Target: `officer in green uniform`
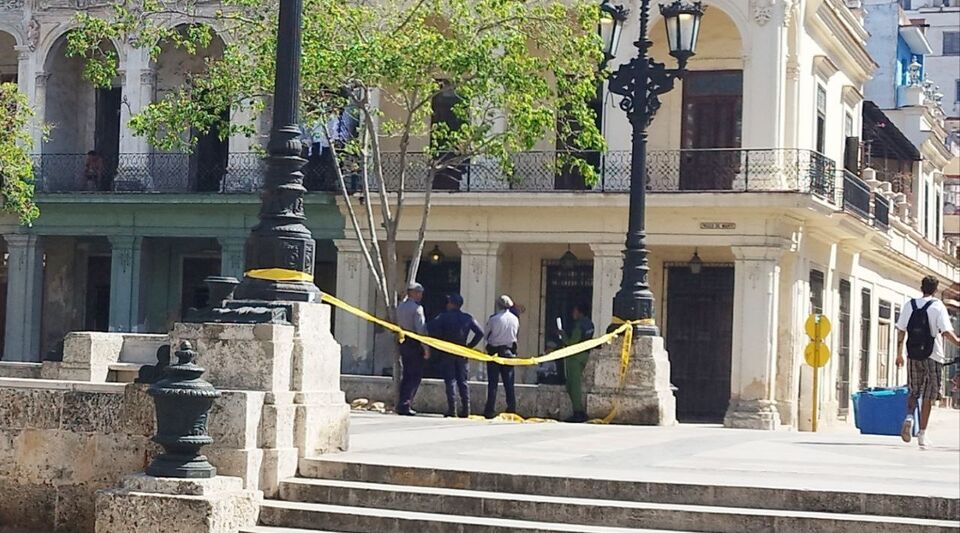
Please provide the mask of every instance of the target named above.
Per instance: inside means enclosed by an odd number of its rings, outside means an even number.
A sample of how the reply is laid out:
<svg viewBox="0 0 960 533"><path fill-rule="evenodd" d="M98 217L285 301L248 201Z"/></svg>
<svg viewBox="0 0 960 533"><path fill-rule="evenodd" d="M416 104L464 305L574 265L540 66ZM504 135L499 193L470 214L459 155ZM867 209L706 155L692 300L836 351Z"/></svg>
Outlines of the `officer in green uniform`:
<svg viewBox="0 0 960 533"><path fill-rule="evenodd" d="M566 382L566 389L570 397L573 408L573 416L565 421L569 422L585 422L587 419L582 388L582 376L589 357L589 349L564 359ZM588 304L581 303L576 305L572 310L573 326L568 336L561 332L561 339L567 347L592 338L595 332L594 325L590 319L590 308Z"/></svg>

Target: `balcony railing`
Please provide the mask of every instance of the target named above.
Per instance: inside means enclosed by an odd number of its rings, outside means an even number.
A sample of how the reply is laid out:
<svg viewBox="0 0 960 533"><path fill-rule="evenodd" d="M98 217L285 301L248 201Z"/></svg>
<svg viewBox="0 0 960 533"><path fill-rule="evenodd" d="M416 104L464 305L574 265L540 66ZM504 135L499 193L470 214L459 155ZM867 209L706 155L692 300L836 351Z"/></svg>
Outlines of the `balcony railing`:
<svg viewBox="0 0 960 533"><path fill-rule="evenodd" d="M38 192L45 193L94 191L107 192L209 192L232 193L255 192L261 187L265 167L262 155L255 153L234 153L221 157L200 157L176 153L126 154L104 158L102 165L88 165L86 154L45 154L35 156ZM795 192L810 193L837 204L835 162L815 151L792 149L718 149L714 150L650 150L647 157L647 189L654 192ZM597 183L588 186L579 171L564 164L556 152L521 152L513 157L514 172L510 177L492 160L478 157L452 168L442 168L434 173L433 189L438 192L547 192L552 191L627 192L630 185L631 153L627 151L587 152L576 154L595 168L599 176ZM402 175L408 191L424 191L434 162L424 153L408 153L404 162L398 153L386 153L382 162L388 191L397 189ZM303 169L305 186L312 191L339 191L339 186L330 160L310 158ZM342 165L348 189L360 189L360 161L347 159ZM371 189L378 188L371 175Z"/></svg>
<svg viewBox="0 0 960 533"><path fill-rule="evenodd" d="M869 187L861 178L846 170L842 170L843 190L843 208L865 219L869 220L871 215L871 198L872 194Z"/></svg>
<svg viewBox="0 0 960 533"><path fill-rule="evenodd" d="M895 193L901 193L909 195L911 190L912 176L908 173L889 169L877 168L872 168L876 174L876 179L882 182L886 182L891 184L891 190Z"/></svg>
<svg viewBox="0 0 960 533"><path fill-rule="evenodd" d="M874 199L874 225L886 231L889 227L890 201L882 194L875 194Z"/></svg>
<svg viewBox="0 0 960 533"><path fill-rule="evenodd" d="M708 150L650 150L647 155L647 189L654 192L798 192L813 193L833 202L835 194L835 163L817 152L793 149L714 149ZM508 177L494 161L476 158L466 164L436 172L433 183L433 190L485 192L510 191L544 192L549 191L566 191L623 192L630 190L631 153L627 151L612 151L607 153L585 152L576 155L593 165L599 175L599 181L590 187L577 170L564 165L557 152L526 152L515 155L513 159L514 175ZM425 190L432 162L424 153L407 154L405 165L400 160L399 154L387 154L383 161L387 190L399 188L400 171L405 166L405 186L407 190Z"/></svg>
<svg viewBox="0 0 960 533"><path fill-rule="evenodd" d="M43 154L34 156L35 174L37 178L37 190L42 193L85 192L151 192L168 193L191 192L254 192L260 189L264 168L262 155L254 153L232 153L222 157L199 157L178 153L156 153L152 154L124 154L102 157L102 164L90 163L86 154Z"/></svg>

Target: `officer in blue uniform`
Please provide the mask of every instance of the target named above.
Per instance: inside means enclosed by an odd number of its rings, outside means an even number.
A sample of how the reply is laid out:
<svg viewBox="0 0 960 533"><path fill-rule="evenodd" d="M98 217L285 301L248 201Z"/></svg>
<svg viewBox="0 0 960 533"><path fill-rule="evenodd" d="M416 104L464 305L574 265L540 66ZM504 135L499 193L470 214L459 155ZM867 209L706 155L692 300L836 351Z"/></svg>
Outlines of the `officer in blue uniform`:
<svg viewBox="0 0 960 533"><path fill-rule="evenodd" d="M451 294L447 296L446 310L428 323L427 328L429 335L446 341L473 348L483 339L483 330L475 319L469 314L462 311L463 299L460 294ZM467 359L459 356L443 353L439 362L445 386L448 407L445 416L450 417L458 416L464 419L470 415ZM454 384L459 392L460 398L460 407L457 411L456 392ZM472 338L467 342L472 331Z"/></svg>

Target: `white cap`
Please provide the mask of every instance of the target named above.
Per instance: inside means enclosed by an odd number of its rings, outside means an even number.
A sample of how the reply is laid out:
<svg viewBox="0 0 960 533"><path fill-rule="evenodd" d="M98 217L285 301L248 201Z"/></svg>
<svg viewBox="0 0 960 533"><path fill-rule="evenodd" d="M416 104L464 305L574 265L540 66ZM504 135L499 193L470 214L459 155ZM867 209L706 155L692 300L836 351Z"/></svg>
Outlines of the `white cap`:
<svg viewBox="0 0 960 533"><path fill-rule="evenodd" d="M504 294L498 298L497 303L501 308L505 309L509 309L514 306L514 302L509 296Z"/></svg>

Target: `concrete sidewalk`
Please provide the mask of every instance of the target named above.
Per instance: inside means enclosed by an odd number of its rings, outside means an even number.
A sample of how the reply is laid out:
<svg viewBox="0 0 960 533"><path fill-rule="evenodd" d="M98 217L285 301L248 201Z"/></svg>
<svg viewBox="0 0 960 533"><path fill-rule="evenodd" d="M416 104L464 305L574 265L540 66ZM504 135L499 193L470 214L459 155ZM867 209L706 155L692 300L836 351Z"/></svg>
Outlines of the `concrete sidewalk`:
<svg viewBox="0 0 960 533"><path fill-rule="evenodd" d="M323 457L327 460L488 472L518 473L581 478L840 491L960 498L960 410L935 410L929 434L934 445L921 451L915 441L905 445L898 437L861 435L851 428L816 434L787 431L776 432L726 429L718 426L684 425L669 427L609 426L559 423L525 424L449 419L430 416L406 417L355 412L351 420L351 451Z"/></svg>

